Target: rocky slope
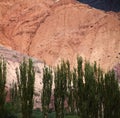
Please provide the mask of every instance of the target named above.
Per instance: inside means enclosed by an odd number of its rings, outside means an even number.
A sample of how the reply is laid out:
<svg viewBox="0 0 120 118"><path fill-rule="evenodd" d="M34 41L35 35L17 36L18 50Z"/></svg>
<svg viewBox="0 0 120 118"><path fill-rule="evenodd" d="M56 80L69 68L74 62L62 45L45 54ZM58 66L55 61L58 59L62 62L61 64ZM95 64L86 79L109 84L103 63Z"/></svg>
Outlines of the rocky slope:
<svg viewBox="0 0 120 118"><path fill-rule="evenodd" d="M92 61L96 61L101 64L104 69L108 69L120 61L120 13L110 12L106 12L102 11L92 8L87 5L82 4L74 0L15 0L5 0L7 1L1 0L0 3L0 20L1 18L0 27L0 42L1 44L28 55L33 56L41 60L45 60L47 64L54 65L58 63L62 59L60 58L70 59L72 65L75 65L75 60L77 55L81 55L83 57Z"/></svg>
<svg viewBox="0 0 120 118"><path fill-rule="evenodd" d="M21 63L23 59L24 58L28 59L32 57L30 57L26 55L24 55L16 51L9 49L6 48L0 45L0 55L2 58L3 56L7 64L7 74L6 89L8 90L7 99L8 101L9 99L9 89L13 81L15 82L17 81L16 74L16 68L19 68L20 61ZM44 63L34 58L32 58L34 65L35 71L35 87L34 102L34 108L38 108L41 107L40 96L41 98L42 82L42 77L43 73Z"/></svg>

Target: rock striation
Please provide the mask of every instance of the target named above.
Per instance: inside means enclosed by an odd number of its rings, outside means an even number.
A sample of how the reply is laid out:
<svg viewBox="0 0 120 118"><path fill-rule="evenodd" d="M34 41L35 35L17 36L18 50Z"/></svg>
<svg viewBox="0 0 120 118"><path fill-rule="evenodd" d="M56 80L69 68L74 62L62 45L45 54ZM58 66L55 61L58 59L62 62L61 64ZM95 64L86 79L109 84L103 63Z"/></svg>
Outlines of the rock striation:
<svg viewBox="0 0 120 118"><path fill-rule="evenodd" d="M0 3L0 43L5 46L11 48L20 52L27 55L32 56L44 61L49 65L55 65L60 62L62 58L69 59L73 67L76 63L76 59L77 55L81 56L85 59L92 61L96 61L106 70L110 68L120 61L120 13L110 12L101 11L79 2L75 0L5 0L7 1L1 0Z"/></svg>

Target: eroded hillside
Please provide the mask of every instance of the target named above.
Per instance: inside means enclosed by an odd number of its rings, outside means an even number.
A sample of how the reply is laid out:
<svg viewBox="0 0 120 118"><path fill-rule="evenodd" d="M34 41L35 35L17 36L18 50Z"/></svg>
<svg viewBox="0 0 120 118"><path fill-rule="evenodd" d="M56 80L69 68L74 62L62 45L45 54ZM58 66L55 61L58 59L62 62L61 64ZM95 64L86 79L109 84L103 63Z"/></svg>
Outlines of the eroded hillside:
<svg viewBox="0 0 120 118"><path fill-rule="evenodd" d="M80 3L74 0L31 0L24 0L14 1L14 0L3 2L4 0L0 2L0 14L1 19L0 26L0 42L1 44L28 55L33 56L41 60L45 60L47 64L54 65L58 63L62 58L69 59L74 66L77 54L91 61L96 61L101 64L104 69L107 69L119 62L120 58L120 17L119 13L111 12L106 12L95 9L88 6ZM3 3L8 5L4 7Z"/></svg>

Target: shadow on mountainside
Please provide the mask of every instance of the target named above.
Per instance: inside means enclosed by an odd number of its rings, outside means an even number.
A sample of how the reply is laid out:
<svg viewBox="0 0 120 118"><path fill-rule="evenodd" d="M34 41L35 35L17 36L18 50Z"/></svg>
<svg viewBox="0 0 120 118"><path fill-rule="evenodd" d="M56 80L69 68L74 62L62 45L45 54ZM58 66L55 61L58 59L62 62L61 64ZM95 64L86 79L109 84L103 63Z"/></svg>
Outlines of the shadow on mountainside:
<svg viewBox="0 0 120 118"><path fill-rule="evenodd" d="M89 5L95 8L100 9L106 11L112 11L119 12L120 10L120 0L78 0L78 1Z"/></svg>

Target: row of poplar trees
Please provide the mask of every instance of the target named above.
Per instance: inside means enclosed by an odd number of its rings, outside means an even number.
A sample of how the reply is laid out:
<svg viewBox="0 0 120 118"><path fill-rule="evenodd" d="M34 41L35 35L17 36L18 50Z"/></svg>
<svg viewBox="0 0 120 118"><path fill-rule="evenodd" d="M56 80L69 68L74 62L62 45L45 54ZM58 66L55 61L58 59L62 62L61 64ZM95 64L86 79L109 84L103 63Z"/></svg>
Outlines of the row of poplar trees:
<svg viewBox="0 0 120 118"><path fill-rule="evenodd" d="M10 89L10 96L9 96L11 101L10 102L12 105L12 110L14 110L14 112L19 112L17 111L19 108L22 113L22 118L32 118L33 104L34 87L35 75L35 73L33 63L31 59L30 59L27 61L24 59L22 63L20 64L19 68L16 69L17 82L13 82ZM7 94L6 81L7 70L6 63L3 58L0 62L0 118L12 118L16 117L11 115L6 112L7 108L6 107L6 98ZM8 105L7 107L9 107Z"/></svg>
<svg viewBox="0 0 120 118"><path fill-rule="evenodd" d="M96 63L92 64L91 64L87 61L86 60L83 64L83 60L80 56L77 59L77 68L70 69L70 65L69 61L62 61L60 65L57 66L52 73L52 69L48 68L44 68L43 84L42 105L44 116L44 118L48 118L48 114L50 101L51 96L54 96L54 106L56 114L56 118L64 118L66 114L67 113L72 115L76 115L80 118L120 118L120 90L118 80L115 75L115 72L112 70L106 73L104 73ZM52 84L53 86L53 92L52 89Z"/></svg>
<svg viewBox="0 0 120 118"><path fill-rule="evenodd" d="M62 61L60 65L53 69L45 66L43 70L43 86L41 99L42 107L43 118L48 118L49 111L50 109L51 97L54 97L54 103L53 110L56 114L56 118L64 118L66 114L76 115L80 118L120 118L120 91L119 87L118 78L117 79L113 70L106 73L105 73L98 67L96 63L92 64L91 64L87 61L86 60L83 64L83 60L81 57L77 57L77 67L72 69L71 70L69 61ZM10 91L11 102L13 107L14 112L15 111L17 107L21 109L22 114L22 118L32 118L32 113L34 104L33 99L34 93L35 71L33 63L31 59L27 60L29 61L23 60L18 69L16 69L17 81L17 83L13 83L11 88ZM6 64L4 60L1 60L0 63L0 118L5 118L6 113L5 112L6 96L7 94L5 84L6 86L6 73L7 75L6 68Z"/></svg>

